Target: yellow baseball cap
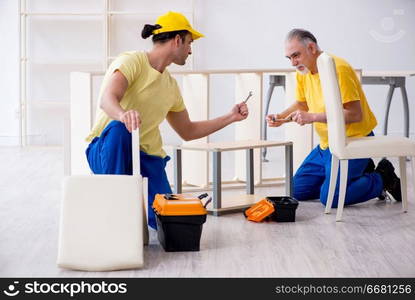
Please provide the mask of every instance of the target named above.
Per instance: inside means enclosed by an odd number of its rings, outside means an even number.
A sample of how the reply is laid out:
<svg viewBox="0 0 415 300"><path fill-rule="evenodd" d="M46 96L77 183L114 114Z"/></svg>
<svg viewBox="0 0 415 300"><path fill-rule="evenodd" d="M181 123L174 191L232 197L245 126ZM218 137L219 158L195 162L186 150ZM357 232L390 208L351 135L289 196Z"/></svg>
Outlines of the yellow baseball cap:
<svg viewBox="0 0 415 300"><path fill-rule="evenodd" d="M162 27L153 31L153 34L158 34L162 33L182 30L186 30L190 32L192 36L193 40L195 40L201 37L205 36L192 28L189 22L185 16L180 13L171 11L157 18L156 23Z"/></svg>

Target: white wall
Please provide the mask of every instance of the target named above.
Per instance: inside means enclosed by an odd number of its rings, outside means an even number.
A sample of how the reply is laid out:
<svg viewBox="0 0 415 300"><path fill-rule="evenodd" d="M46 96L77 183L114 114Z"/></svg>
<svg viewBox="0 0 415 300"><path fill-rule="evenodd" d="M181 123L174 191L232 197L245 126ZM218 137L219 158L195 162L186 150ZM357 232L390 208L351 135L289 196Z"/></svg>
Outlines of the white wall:
<svg viewBox="0 0 415 300"><path fill-rule="evenodd" d="M18 25L19 20L17 15L18 7L18 1L14 0L0 0L0 76L0 145L17 145L19 142L18 138L19 132L18 112L19 108L18 100L19 94L18 84L19 76L19 68Z"/></svg>
<svg viewBox="0 0 415 300"><path fill-rule="evenodd" d="M194 0L195 21L193 26L207 36L197 41L193 45L194 69L286 68L290 66L284 55L284 37L289 30L295 27L302 27L308 29L314 33L323 49L346 59L356 68L362 68L368 70L415 70L415 0L353 0L347 1L313 0L282 1L276 0ZM19 127L16 115L18 108L18 75L19 65L17 0L0 0L0 54L2 58L0 64L0 145L17 144ZM225 77L213 78L211 94L213 100L211 112L212 117L222 114L234 104L232 79ZM381 86L364 86L370 104L378 119L382 126L387 87ZM392 134L403 134L401 94L397 90L394 96L389 128ZM407 84L411 113L411 135L415 133L415 77L408 79ZM232 139L233 127L231 126L213 135L212 140L221 140ZM282 92L279 88L272 98L272 111L282 110ZM178 141L178 137L163 125L166 143L174 143ZM396 35L397 39L391 42L383 41L378 37L373 36L372 31L376 32L385 38ZM60 128L47 128L58 132L53 135L61 135ZM271 134L280 135L281 131L275 130ZM381 126L377 127L376 133L380 133ZM399 38L399 32L403 32L403 36ZM267 86L267 78L263 85Z"/></svg>
<svg viewBox="0 0 415 300"><path fill-rule="evenodd" d="M208 0L196 0L195 9L196 26L207 37L194 42L195 69L210 69L271 68L291 67L284 54L284 38L289 30L296 27L307 29L314 33L322 49L344 58L356 68L368 70L415 70L415 0L352 0L348 1L314 0L281 1L277 0ZM385 86L364 86L368 100L379 122L376 132L381 133L386 94L389 89ZM397 89L393 98L389 128L390 133L399 134L403 133L401 92ZM415 133L415 76L406 81L411 111L411 135ZM229 105L234 102L227 86L230 82L222 81L222 88L213 93L213 97L228 101ZM282 100L282 92L278 90L272 101L273 111L278 111L284 107L278 100ZM225 103L217 101L212 110L212 114L217 115ZM216 134L216 139L226 139L225 133L230 134L230 129Z"/></svg>

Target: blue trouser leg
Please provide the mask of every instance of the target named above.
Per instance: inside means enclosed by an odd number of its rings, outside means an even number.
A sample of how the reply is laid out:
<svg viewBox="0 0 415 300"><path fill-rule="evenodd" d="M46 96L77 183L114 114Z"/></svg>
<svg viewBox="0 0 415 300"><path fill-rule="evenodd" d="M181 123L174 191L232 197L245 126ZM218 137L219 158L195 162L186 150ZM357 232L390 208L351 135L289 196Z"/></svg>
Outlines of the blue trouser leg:
<svg viewBox="0 0 415 300"><path fill-rule="evenodd" d="M149 155L142 151L140 151L141 172L142 176L148 178L148 221L150 226L155 229L157 228L155 215L152 209L152 205L156 194L163 194L172 193L172 191L165 170L166 164L170 159L169 155L163 158L157 156Z"/></svg>
<svg viewBox="0 0 415 300"><path fill-rule="evenodd" d="M383 187L383 183L380 174L374 172L370 173L363 173L369 162L369 159L353 159L348 161L348 172L346 192L345 201L345 205L350 205L367 201L377 197L381 194ZM321 188L320 196L320 200L325 206L327 199L330 180L331 164L332 156L328 148L324 152L325 160L325 172L326 178ZM335 192L334 195L332 207L336 209L338 202L340 176L338 172Z"/></svg>
<svg viewBox="0 0 415 300"><path fill-rule="evenodd" d="M293 196L298 200L305 200L318 199L320 195L320 189L325 179L324 163L320 147L315 147L317 148L313 149L300 166L296 172L293 178Z"/></svg>
<svg viewBox="0 0 415 300"><path fill-rule="evenodd" d="M331 163L332 156L329 149L322 150L318 145L304 161L294 176L294 197L300 200L307 200L320 198L320 200L325 206L327 199L330 179ZM363 202L376 197L380 195L383 188L382 180L379 174L375 173L363 173L370 159L354 159L349 161L347 185L346 192L345 205L349 205ZM337 207L339 187L339 177L338 175L333 203L332 207Z"/></svg>
<svg viewBox="0 0 415 300"><path fill-rule="evenodd" d="M126 174L131 175L132 173L131 136L124 124L118 121L111 121L106 127L99 138L97 137L91 142L86 151L87 159L90 167L94 174Z"/></svg>
<svg viewBox="0 0 415 300"><path fill-rule="evenodd" d="M106 127L99 138L96 138L91 142L86 151L87 159L90 167L94 174L121 174L132 175L131 135L126 128L124 124L118 121L112 121ZM166 164L170 157L162 158L157 156L149 155L140 150L140 163L141 175L148 178L148 211L149 225L156 229L156 222L154 213L151 207L156 193L164 194L167 193L172 193L165 170Z"/></svg>

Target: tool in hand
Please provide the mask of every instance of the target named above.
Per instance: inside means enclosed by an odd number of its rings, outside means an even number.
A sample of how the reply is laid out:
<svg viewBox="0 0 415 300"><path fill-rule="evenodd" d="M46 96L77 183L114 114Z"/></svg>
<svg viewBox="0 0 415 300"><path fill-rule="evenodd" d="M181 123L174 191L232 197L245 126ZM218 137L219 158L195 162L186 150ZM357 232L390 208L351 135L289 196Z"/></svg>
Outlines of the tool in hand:
<svg viewBox="0 0 415 300"><path fill-rule="evenodd" d="M272 116L272 121L275 122L289 122L293 121L292 118L292 116L289 116L285 118L281 119L276 119L275 116L276 115Z"/></svg>
<svg viewBox="0 0 415 300"><path fill-rule="evenodd" d="M253 95L252 91L250 91L247 97L243 102L246 103L251 96Z"/></svg>

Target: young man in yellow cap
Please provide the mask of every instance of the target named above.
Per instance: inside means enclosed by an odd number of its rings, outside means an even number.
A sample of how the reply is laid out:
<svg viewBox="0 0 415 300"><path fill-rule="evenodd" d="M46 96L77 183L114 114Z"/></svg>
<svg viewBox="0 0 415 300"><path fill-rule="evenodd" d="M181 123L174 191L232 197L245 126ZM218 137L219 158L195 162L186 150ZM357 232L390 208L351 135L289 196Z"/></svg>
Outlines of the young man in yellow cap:
<svg viewBox="0 0 415 300"><path fill-rule="evenodd" d="M303 29L294 29L288 33L286 41L286 56L297 70L296 102L279 114L266 116L269 126L278 127L290 119L301 125L312 123L320 138L320 143L306 158L295 174L293 181L293 187L294 197L300 200L319 199L325 206L327 199L330 179L331 161L332 156L328 147L328 139L327 122L324 103L317 66L317 58L322 53L313 34ZM384 190L388 191L397 201L401 201L400 179L395 174L393 165L386 159L381 160L375 170L373 159L355 159L349 161L349 166L345 206L366 201L375 197L385 198ZM344 59L333 56L335 63L342 100L346 125L346 134L350 137L360 137L372 135L377 122L368 104L360 82L354 70ZM337 185L333 203L333 207L337 207L339 185Z"/></svg>
<svg viewBox="0 0 415 300"><path fill-rule="evenodd" d="M177 133L186 141L200 138L208 135L234 122L246 119L248 115L248 110L246 104L242 103L235 105L229 113L217 118L210 120L194 122L190 120L176 81L169 73L166 67L173 63L183 66L191 52L191 42L204 36L192 28L189 22L181 13L170 12L159 17L154 25L145 25L141 37L146 38L152 35L153 47L150 52L126 52L117 57L109 67L104 77L99 96L101 109L94 126L86 141L90 142L86 153L90 168L96 174L132 174L131 131L140 127L140 150L141 174L149 179L149 226L156 228L155 217L151 207L156 193L172 193L165 171L166 162L170 159L162 148L162 140L158 126L166 119Z"/></svg>

